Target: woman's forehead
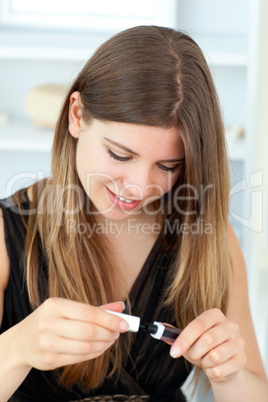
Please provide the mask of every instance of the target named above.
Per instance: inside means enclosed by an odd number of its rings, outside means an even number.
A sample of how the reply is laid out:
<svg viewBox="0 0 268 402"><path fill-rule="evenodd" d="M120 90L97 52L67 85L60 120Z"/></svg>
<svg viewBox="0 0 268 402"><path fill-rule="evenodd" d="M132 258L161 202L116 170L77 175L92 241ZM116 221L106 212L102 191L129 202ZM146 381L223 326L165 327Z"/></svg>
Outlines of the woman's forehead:
<svg viewBox="0 0 268 402"><path fill-rule="evenodd" d="M183 142L177 127L166 128L128 123L106 121L102 121L94 119L90 126L91 130L108 142L109 142L115 146L121 145L134 154L138 154L151 153L164 159L169 158L173 155L176 157L184 157L184 147Z"/></svg>

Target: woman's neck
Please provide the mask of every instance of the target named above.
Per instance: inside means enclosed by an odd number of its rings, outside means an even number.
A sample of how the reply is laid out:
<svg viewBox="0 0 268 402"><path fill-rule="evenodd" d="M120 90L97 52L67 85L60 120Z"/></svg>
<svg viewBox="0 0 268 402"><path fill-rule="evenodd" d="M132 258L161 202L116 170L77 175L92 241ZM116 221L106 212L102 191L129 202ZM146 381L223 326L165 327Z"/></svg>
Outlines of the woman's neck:
<svg viewBox="0 0 268 402"><path fill-rule="evenodd" d="M157 214L153 213L140 213L127 216L125 219L119 220L112 220L102 215L96 215L96 223L98 226L99 231L106 235L105 237L112 239L118 239L122 238L127 239L135 238L136 236L143 237L147 235L155 237L160 233L163 221L162 217Z"/></svg>

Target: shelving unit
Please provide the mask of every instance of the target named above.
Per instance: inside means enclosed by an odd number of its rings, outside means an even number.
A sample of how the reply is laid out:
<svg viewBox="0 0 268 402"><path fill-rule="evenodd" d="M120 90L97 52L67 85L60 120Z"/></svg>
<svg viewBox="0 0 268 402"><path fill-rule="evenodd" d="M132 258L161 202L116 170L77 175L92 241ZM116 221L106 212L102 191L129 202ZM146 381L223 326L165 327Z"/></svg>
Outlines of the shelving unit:
<svg viewBox="0 0 268 402"><path fill-rule="evenodd" d="M25 60L78 61L84 62L91 56L94 51L109 35L101 34L88 35L80 33L72 33L74 34L57 32L36 32L34 33L20 29L13 31L9 29L2 29L0 36L0 59L7 60Z"/></svg>
<svg viewBox="0 0 268 402"><path fill-rule="evenodd" d="M51 149L53 138L53 130L43 128L34 126L31 122L26 120L27 121L17 121L13 122L4 127L0 127L0 151L11 152L49 152Z"/></svg>

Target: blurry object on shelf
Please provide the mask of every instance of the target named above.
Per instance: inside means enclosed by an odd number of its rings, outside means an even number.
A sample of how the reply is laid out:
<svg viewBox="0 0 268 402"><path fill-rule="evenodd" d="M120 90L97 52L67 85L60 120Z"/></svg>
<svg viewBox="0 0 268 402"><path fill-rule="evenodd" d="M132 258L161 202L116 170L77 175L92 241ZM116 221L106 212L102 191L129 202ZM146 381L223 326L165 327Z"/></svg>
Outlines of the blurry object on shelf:
<svg viewBox="0 0 268 402"><path fill-rule="evenodd" d="M225 128L226 136L226 138L228 145L232 145L233 144L238 140L244 137L245 135L245 130L243 127L234 125L233 126L229 126Z"/></svg>
<svg viewBox="0 0 268 402"><path fill-rule="evenodd" d="M34 124L40 126L47 128L54 129L67 91L67 87L62 85L50 84L45 84L34 88L28 93L25 104L26 110L28 114L31 118Z"/></svg>
<svg viewBox="0 0 268 402"><path fill-rule="evenodd" d="M9 117L8 113L5 112L1 112L0 110L0 126L6 126L9 122Z"/></svg>

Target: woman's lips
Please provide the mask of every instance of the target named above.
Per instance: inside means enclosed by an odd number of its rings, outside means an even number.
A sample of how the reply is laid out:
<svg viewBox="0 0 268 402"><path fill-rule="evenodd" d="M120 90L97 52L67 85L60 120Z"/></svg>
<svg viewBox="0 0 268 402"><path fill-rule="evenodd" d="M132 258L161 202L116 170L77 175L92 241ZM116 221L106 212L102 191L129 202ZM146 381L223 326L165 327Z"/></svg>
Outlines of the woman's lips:
<svg viewBox="0 0 268 402"><path fill-rule="evenodd" d="M110 190L106 187L108 194L109 197L113 204L117 207L124 210L130 210L135 208L139 205L141 201L131 200L124 201L124 198L116 195Z"/></svg>

